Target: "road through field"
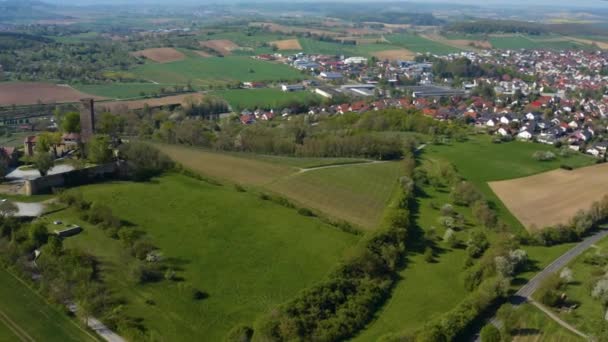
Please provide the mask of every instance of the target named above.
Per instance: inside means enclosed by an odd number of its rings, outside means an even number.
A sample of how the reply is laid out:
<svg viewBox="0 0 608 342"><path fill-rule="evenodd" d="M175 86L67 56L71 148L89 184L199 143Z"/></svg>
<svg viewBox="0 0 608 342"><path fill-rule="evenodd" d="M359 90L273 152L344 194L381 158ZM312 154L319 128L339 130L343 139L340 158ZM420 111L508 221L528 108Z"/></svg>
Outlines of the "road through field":
<svg viewBox="0 0 608 342"><path fill-rule="evenodd" d="M511 297L511 302L516 306L529 302L544 312L552 319L561 326L582 337L587 337L584 333L578 330L555 315L548 309L532 300L531 297L540 286L544 280L566 266L577 257L581 255L599 241L608 236L608 229L602 229L589 236L577 245L559 257L537 274L527 283L517 291L515 295ZM495 316L489 321L496 326L501 324ZM473 340L481 341L478 333Z"/></svg>

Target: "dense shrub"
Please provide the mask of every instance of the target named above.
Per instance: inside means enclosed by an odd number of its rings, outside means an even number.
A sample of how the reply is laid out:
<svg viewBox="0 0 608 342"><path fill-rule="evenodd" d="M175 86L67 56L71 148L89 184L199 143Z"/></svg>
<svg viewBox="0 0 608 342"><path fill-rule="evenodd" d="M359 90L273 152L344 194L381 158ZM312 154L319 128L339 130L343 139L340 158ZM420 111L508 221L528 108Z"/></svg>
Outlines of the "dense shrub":
<svg viewBox="0 0 608 342"><path fill-rule="evenodd" d="M238 325L231 329L228 333L224 340L226 342L247 342L251 341L254 332L252 328L244 325Z"/></svg>
<svg viewBox="0 0 608 342"><path fill-rule="evenodd" d="M457 205L467 206L472 204L479 200L483 199L483 196L476 188L472 183L466 181L462 181L455 185L452 191L451 195L454 202Z"/></svg>
<svg viewBox="0 0 608 342"><path fill-rule="evenodd" d="M585 211L579 211L571 220L567 225L557 225L553 227L547 227L532 234L532 243L548 246L558 244L578 241L587 234L608 219L608 196L604 196L600 201L594 202L589 210Z"/></svg>
<svg viewBox="0 0 608 342"><path fill-rule="evenodd" d="M120 151L120 155L126 162L128 172L131 178L138 181L146 180L152 177L159 175L173 167L173 162L156 148L149 144L137 142L133 142L121 146Z"/></svg>
<svg viewBox="0 0 608 342"><path fill-rule="evenodd" d="M538 161L550 161L555 160L556 156L553 152L547 151L538 151L533 154L533 158Z"/></svg>
<svg viewBox="0 0 608 342"><path fill-rule="evenodd" d="M481 329L480 336L482 342L501 342L501 339L502 340L500 331L494 325L490 324L489 324L485 326Z"/></svg>

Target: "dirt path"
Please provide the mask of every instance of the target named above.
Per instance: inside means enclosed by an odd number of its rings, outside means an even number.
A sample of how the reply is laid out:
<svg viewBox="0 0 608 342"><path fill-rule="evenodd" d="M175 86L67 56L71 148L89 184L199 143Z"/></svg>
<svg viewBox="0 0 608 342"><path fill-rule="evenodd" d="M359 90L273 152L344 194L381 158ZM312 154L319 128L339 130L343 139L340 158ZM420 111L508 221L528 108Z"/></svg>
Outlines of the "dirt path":
<svg viewBox="0 0 608 342"><path fill-rule="evenodd" d="M516 307L524 303L529 303L540 309L558 324L563 327L582 337L587 338L585 334L575 328L568 323L564 321L549 309L535 302L531 297L540 286L545 279L557 272L567 265L577 257L581 255L586 251L594 246L599 241L608 236L608 229L602 229L589 236L574 247L559 257L537 274L517 292L511 299L512 304ZM492 324L498 327L502 324L495 316L488 321ZM477 341L481 341L478 333L473 340Z"/></svg>
<svg viewBox="0 0 608 342"><path fill-rule="evenodd" d="M100 321L94 317L87 317L89 318L83 319L89 328L96 332L100 337L109 342L127 342L124 338L117 334L106 326ZM70 304L66 307L73 313L76 314L78 310L77 304Z"/></svg>
<svg viewBox="0 0 608 342"><path fill-rule="evenodd" d="M583 333L568 323L563 320L548 308L541 304L533 300L529 300L528 302L536 307L542 311L547 315L553 320L561 326L575 334L583 338L588 339L588 336Z"/></svg>
<svg viewBox="0 0 608 342"><path fill-rule="evenodd" d="M320 170L325 169L344 167L361 165L365 165L380 164L389 162L391 161L362 161L360 162L348 163L338 164L323 166L308 168L300 168L297 174L305 173L307 172Z"/></svg>

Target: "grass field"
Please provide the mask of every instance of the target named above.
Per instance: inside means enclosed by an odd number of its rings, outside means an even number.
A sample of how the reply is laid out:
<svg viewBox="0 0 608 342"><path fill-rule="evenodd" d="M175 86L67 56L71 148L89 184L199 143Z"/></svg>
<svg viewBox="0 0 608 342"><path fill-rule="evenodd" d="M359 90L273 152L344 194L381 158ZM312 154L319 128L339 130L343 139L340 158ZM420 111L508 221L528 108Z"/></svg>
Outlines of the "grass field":
<svg viewBox="0 0 608 342"><path fill-rule="evenodd" d="M544 313L535 307L529 304L522 304L517 310L518 317L519 321L517 325L519 334L514 337L513 342L557 341L555 342L581 342L585 340L563 328L551 319Z"/></svg>
<svg viewBox="0 0 608 342"><path fill-rule="evenodd" d="M259 315L294 296L297 292L323 278L357 240L355 235L344 233L313 218L301 216L295 211L258 198L255 194L237 191L231 186L217 186L180 175L168 175L147 183L108 183L83 187L74 191L82 191L86 199L103 203L111 207L117 216L145 232L152 242L161 249L165 257L179 267L178 276L185 278L180 282L162 282L134 287L128 280L126 266L132 257L126 256L122 242L108 238L102 230L79 221L72 209L55 213L46 219L82 224L85 232L66 241L65 246L83 248L101 259L101 275L109 287L118 295L127 299L126 307L129 314L142 319L153 340L177 341L182 340L198 340L202 336L211 341L220 341L235 324L252 322ZM210 296L202 301L192 301L189 289L193 288L205 291ZM146 304L146 300L154 300L154 305Z"/></svg>
<svg viewBox="0 0 608 342"><path fill-rule="evenodd" d="M462 143L455 143L448 145L431 145L424 149L424 154L432 158L439 158L447 160L453 164L461 175L476 185L497 208L502 218L514 228L523 228L520 222L505 208L503 204L489 187L488 182L524 177L559 168L562 163L576 168L593 164L596 160L582 154L577 154L567 158L559 157L553 161L545 162L536 161L532 156L536 151L557 151L555 148L547 145L521 142L513 142L501 144L493 144L490 136L475 136L469 141Z"/></svg>
<svg viewBox="0 0 608 342"><path fill-rule="evenodd" d="M297 80L303 78L303 75L295 69L283 64L279 64L262 61L242 56L231 56L229 57L189 58L181 61L159 64L154 64L150 63L137 67L133 71L136 75L144 79L160 83L179 84L185 84L190 81L196 85L204 85L216 82L251 81L266 81Z"/></svg>
<svg viewBox="0 0 608 342"><path fill-rule="evenodd" d="M73 85L73 87L85 93L112 99L124 99L137 97L141 96L142 91L149 95L150 93L157 92L162 88L166 88L171 85L147 83L113 83L109 84L95 84L91 85L77 84Z"/></svg>
<svg viewBox="0 0 608 342"><path fill-rule="evenodd" d="M578 307L574 312L569 314L565 313L561 314L561 318L572 324L580 330L586 333L591 333L593 328L591 322L602 321L606 313L606 309L598 300L591 297L591 291L598 279L598 275L603 274L603 267L590 265L583 262L586 257L597 254L606 256L608 253L608 239L604 239L590 250L575 260L568 266L573 272L573 283L569 284L565 292L570 300L577 303Z"/></svg>
<svg viewBox="0 0 608 342"><path fill-rule="evenodd" d="M499 49L550 49L554 50L573 49L586 49L590 48L590 45L574 41L562 36L538 36L516 35L506 35L504 36L490 36L489 40L493 47Z"/></svg>
<svg viewBox="0 0 608 342"><path fill-rule="evenodd" d="M62 312L46 303L40 296L3 269L0 269L0 341L55 341L59 342L68 341L96 341L95 333L90 333L81 328L77 323Z"/></svg>
<svg viewBox="0 0 608 342"><path fill-rule="evenodd" d="M435 249L435 262L429 263L425 261L421 250L411 247L404 268L400 273L400 279L393 291L392 296L377 314L375 320L354 340L359 341L375 341L384 334L415 331L427 322L451 309L468 294L463 285L463 272L466 255L465 250L449 248L444 242L438 242ZM488 180L494 178L511 178L541 172L549 168L556 168L560 163L543 164L532 159L533 151L547 147L525 143L493 144L485 137L474 137L472 141L450 145L430 145L424 149L421 157L424 162L434 162L438 160L448 160L456 166L460 174L475 183L480 189L484 189L485 195L497 203L501 217L508 220L507 214L516 226L520 224L501 203L486 184ZM430 227L435 227L437 236L442 237L445 230L436 222L441 213L432 207L450 203L449 189L434 189L429 186L424 189L424 195L418 197L416 216L417 227L427 232ZM574 244L566 244L550 248L534 246L525 246L532 266L530 271L520 274L514 282L514 289L529 280L534 274L571 248ZM495 233L477 226L470 209L465 207L456 207L457 211L465 218L465 229L456 233L460 241L466 241L470 231L483 229L491 241L495 238ZM588 158L581 156L566 160L574 166L580 166L591 162ZM546 336L562 336L562 332L557 326L550 326ZM540 336L544 336L545 332L539 332ZM539 322L542 317L535 316ZM537 315L533 311L529 315ZM564 335L572 338L568 333ZM537 326L532 324L531 329Z"/></svg>
<svg viewBox="0 0 608 342"><path fill-rule="evenodd" d="M279 89L273 88L264 88L262 89L244 89L215 91L213 94L223 98L236 110L243 109L254 109L258 108L269 109L280 109L295 103L306 103L312 100L319 100L320 96L307 91L293 92L284 92Z"/></svg>
<svg viewBox="0 0 608 342"><path fill-rule="evenodd" d="M429 53L439 55L444 55L459 52L463 50L457 48L439 43L420 36L407 33L395 34L386 36L386 39L393 44L399 46L403 47L411 51L419 53Z"/></svg>
<svg viewBox="0 0 608 342"><path fill-rule="evenodd" d="M376 227L393 192L397 185L397 180L402 174L400 162L389 162L387 163L348 165L340 167L322 169L290 175L266 186L266 188L285 196L307 207L315 209L334 217L346 220L359 226L371 229Z"/></svg>
<svg viewBox="0 0 608 342"><path fill-rule="evenodd" d="M358 56L371 57L373 53L388 50L396 50L395 46L390 44L384 43L361 44L357 45L345 44L330 42L325 42L308 38L300 38L299 41L302 48L302 52L311 53L333 55Z"/></svg>
<svg viewBox="0 0 608 342"><path fill-rule="evenodd" d="M332 217L348 221L368 229L375 228L400 175L400 163L395 162L387 163L343 165L339 167L327 168L303 172L298 168L352 163L358 160L342 158L306 158L302 159L281 157L257 156L249 154L217 153L187 147L167 145L158 145L161 150L178 162L193 170L214 178L271 191L287 197L301 205L318 210Z"/></svg>

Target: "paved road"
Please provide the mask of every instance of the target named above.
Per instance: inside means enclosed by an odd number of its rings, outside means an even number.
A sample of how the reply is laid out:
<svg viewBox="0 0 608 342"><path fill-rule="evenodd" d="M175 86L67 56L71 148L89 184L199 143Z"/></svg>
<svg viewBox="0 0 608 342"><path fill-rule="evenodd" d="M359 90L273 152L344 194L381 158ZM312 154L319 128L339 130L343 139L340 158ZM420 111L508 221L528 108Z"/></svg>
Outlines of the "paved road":
<svg viewBox="0 0 608 342"><path fill-rule="evenodd" d="M587 238L558 258L534 277L515 294L516 297L528 298L536 291L543 281L551 275L563 268L574 259L579 256L600 240L608 235L608 228L597 232Z"/></svg>
<svg viewBox="0 0 608 342"><path fill-rule="evenodd" d="M111 330L100 321L93 317L88 317L85 322L89 328L90 328L94 331L106 341L111 342L127 342L125 339ZM78 310L78 306L73 303L67 305L68 309L73 313L76 314Z"/></svg>
<svg viewBox="0 0 608 342"><path fill-rule="evenodd" d="M532 301L531 296L536 291L543 281L569 264L570 262L590 248L600 240L608 236L608 229L603 229L586 238L577 245L556 259L544 269L533 277L530 281L517 291L515 295L511 299L511 303L516 306L530 301L534 305L538 307L557 323L580 336L585 336L584 334L560 319L557 316L549 314L548 310L539 304ZM500 322L495 316L488 321L495 326L500 327ZM480 342L479 333L474 337L474 341Z"/></svg>

